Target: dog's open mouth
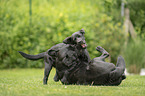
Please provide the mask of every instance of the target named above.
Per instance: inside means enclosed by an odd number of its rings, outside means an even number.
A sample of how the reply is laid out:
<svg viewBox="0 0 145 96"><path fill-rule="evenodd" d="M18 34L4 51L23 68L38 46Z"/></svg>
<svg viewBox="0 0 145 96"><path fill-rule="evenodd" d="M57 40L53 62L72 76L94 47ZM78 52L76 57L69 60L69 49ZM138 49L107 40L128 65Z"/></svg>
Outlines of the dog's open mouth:
<svg viewBox="0 0 145 96"><path fill-rule="evenodd" d="M88 46L85 44L81 44L82 48L86 48Z"/></svg>

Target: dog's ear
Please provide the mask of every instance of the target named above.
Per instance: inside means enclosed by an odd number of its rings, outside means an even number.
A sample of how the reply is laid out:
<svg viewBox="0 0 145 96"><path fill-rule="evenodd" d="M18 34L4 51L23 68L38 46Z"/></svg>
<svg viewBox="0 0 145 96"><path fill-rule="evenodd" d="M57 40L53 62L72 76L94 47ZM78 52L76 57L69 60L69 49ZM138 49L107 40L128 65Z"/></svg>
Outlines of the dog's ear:
<svg viewBox="0 0 145 96"><path fill-rule="evenodd" d="M85 33L84 29L82 29L81 28L80 33L84 35Z"/></svg>
<svg viewBox="0 0 145 96"><path fill-rule="evenodd" d="M48 55L52 56L56 56L57 52L55 50L51 50L51 48L48 52Z"/></svg>
<svg viewBox="0 0 145 96"><path fill-rule="evenodd" d="M64 41L63 39L63 43L68 44L73 44L74 43L71 37L67 37Z"/></svg>

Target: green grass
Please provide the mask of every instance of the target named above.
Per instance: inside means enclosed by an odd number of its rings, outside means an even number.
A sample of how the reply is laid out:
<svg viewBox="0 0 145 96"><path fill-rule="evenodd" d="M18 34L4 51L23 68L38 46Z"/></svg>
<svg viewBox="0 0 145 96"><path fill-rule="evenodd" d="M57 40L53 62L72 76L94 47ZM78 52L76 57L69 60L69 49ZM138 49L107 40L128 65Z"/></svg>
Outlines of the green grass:
<svg viewBox="0 0 145 96"><path fill-rule="evenodd" d="M48 85L43 85L42 78L43 80L43 73L44 69L12 69L10 70L0 70L0 96L145 96L145 76L137 76L139 75L131 76L127 76L127 79L122 82L121 85L117 86L94 86L76 85L62 85L61 82L55 82L53 81L53 77L55 73L55 71L54 69L52 70L49 78Z"/></svg>

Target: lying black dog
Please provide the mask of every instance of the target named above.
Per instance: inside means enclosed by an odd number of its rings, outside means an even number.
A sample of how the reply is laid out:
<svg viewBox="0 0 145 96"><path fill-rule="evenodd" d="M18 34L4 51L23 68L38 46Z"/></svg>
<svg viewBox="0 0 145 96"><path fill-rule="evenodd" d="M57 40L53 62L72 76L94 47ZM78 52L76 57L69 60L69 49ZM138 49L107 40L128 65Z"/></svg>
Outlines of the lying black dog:
<svg viewBox="0 0 145 96"><path fill-rule="evenodd" d="M72 84L81 84L98 85L119 85L126 77L124 73L125 67L125 62L123 58L124 57L119 56L117 62L116 67L113 63L109 63L104 61L109 55L109 53L104 49L101 47L99 46L95 49L98 49L96 50L100 52L103 54L99 57L97 57L91 60L91 62L87 65L84 64L83 67L81 67L73 73L70 76L68 80L69 83ZM76 81L78 80L81 79L79 78L83 78L85 79L81 82Z"/></svg>
<svg viewBox="0 0 145 96"><path fill-rule="evenodd" d="M20 51L19 52L22 56L28 59L33 60L37 60L43 58L44 58L45 67L43 83L46 84L47 84L48 77L50 72L53 66L54 67L56 68L56 74L54 78L55 81L61 80L62 83L66 84L70 84L67 79L68 79L70 74L74 72L77 69L81 67L79 66L84 66L81 64L85 64L85 65L89 64L90 60L91 60L89 56L88 51L86 49L87 45L86 47L85 37L84 36L85 32L82 28L80 31L76 32L70 37L66 38L63 42L63 43L58 44L49 49L47 52L41 53L37 55L31 55L24 53ZM78 79L81 80L82 80L82 78Z"/></svg>

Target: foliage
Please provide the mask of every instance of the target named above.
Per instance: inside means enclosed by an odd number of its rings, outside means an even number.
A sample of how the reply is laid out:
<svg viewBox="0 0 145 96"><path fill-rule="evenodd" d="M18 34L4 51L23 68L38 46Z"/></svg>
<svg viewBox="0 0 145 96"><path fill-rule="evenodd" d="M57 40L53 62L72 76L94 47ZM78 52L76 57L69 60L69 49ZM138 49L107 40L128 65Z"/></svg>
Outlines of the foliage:
<svg viewBox="0 0 145 96"><path fill-rule="evenodd" d="M144 40L145 40L145 5L144 7L145 3L145 0L105 0L106 13L112 15L113 19L113 20L118 21L120 21L121 17L122 18L120 14L121 12L121 5L122 1L124 2L125 6L125 8L129 8L130 12L130 16L131 22L132 22L134 27L135 27L136 33L137 31L138 36Z"/></svg>
<svg viewBox="0 0 145 96"><path fill-rule="evenodd" d="M127 6L130 10L130 18L135 28L138 35L139 37L140 35L140 39L141 37L144 41L145 39L145 0L127 0L127 5L126 3Z"/></svg>
<svg viewBox="0 0 145 96"><path fill-rule="evenodd" d="M141 68L145 68L145 58L144 60L145 56L145 52L144 50L145 46L145 43L141 40L139 39L137 40L133 42L134 41L128 42L130 43L126 46L127 47L123 49L123 54L125 58L127 68L130 69L128 71L132 73L139 73Z"/></svg>
<svg viewBox="0 0 145 96"><path fill-rule="evenodd" d="M0 68L4 68L25 67L35 67L40 68L44 66L44 64L40 62L32 62L27 60L20 56L20 54L16 51L23 51L29 54L37 54L46 51L54 45L63 41L67 37L71 35L72 33L77 31L83 28L86 30L86 41L88 45L88 50L90 54L91 58L93 58L99 55L95 49L98 46L102 46L111 54L111 58L112 62L115 62L118 55L123 44L124 40L121 30L121 23L118 21L114 21L113 17L104 10L106 10L104 1L100 0L43 0L32 0L32 16L30 19L29 12L29 4L28 0L1 0L0 7L1 11L0 12L0 45L1 43L0 50ZM29 20L32 19L32 22Z"/></svg>
<svg viewBox="0 0 145 96"><path fill-rule="evenodd" d="M145 66L145 61L144 59L145 53L144 49L145 47L143 42L145 42L145 5L145 0L113 0L105 0L105 13L112 16L113 21L120 21L122 18L122 22L124 20L123 19L120 14L121 12L121 6L122 1L124 1L125 5L125 8L129 8L130 12L130 19L133 24L134 27L137 34L137 39L134 40L136 41L132 41L132 39L130 35L128 33L128 38L127 36L126 40L128 39L129 42L126 41L126 44L124 48L122 47L121 46L123 54L126 61L127 68L128 68L130 72L137 73L139 73L141 68ZM123 22L121 23L123 24ZM138 39L139 37L139 41Z"/></svg>
<svg viewBox="0 0 145 96"><path fill-rule="evenodd" d="M42 81L43 75L43 69L15 69L11 70L0 70L0 92L1 96L23 96L21 95L28 96L108 96L108 94L111 96L144 96L145 92L145 76L140 76L136 75L132 76L127 76L127 80L126 78L124 81L122 81L121 85L117 86L97 86L79 85L63 85L59 82L54 82L53 79L55 71L56 70L52 70L49 78L48 85L43 85Z"/></svg>

